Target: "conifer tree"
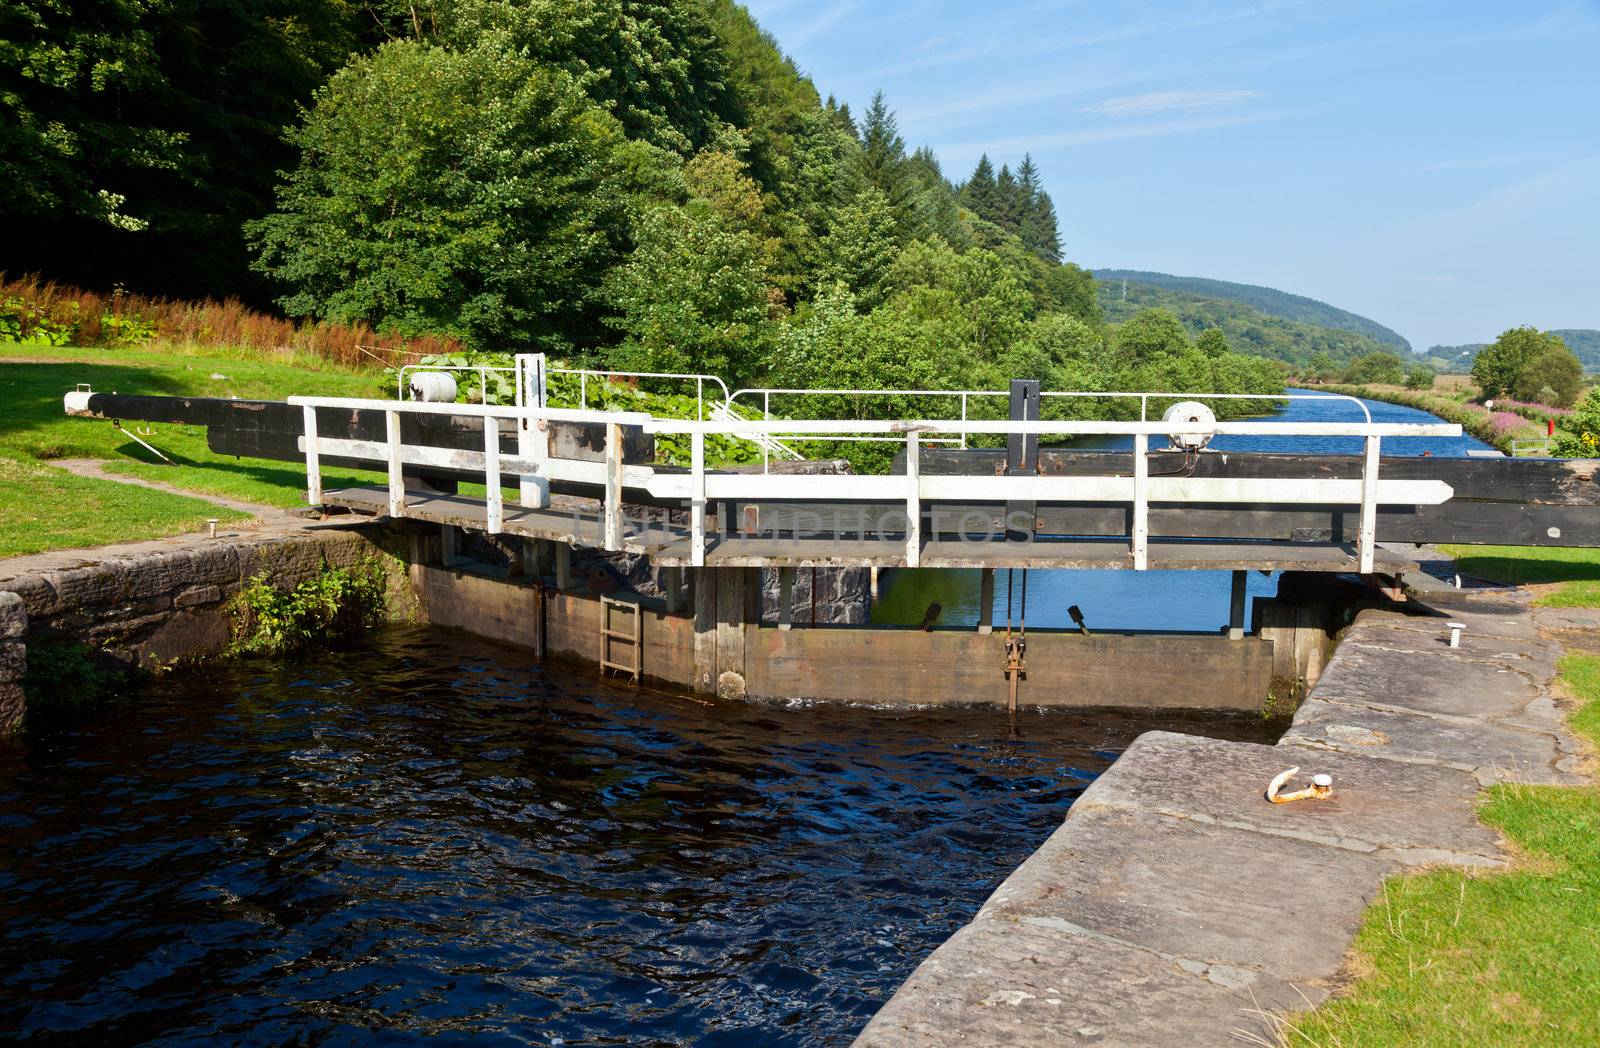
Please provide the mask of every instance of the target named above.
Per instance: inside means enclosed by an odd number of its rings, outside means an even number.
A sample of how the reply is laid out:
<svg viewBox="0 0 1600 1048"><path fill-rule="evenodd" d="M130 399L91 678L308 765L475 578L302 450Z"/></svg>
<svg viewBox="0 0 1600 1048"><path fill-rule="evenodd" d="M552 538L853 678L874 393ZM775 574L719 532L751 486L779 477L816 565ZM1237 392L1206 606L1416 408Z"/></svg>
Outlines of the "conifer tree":
<svg viewBox="0 0 1600 1048"><path fill-rule="evenodd" d="M994 170L987 154L982 154L970 178L962 188L960 195L962 204L980 217L988 219L994 210L996 186Z"/></svg>
<svg viewBox="0 0 1600 1048"><path fill-rule="evenodd" d="M883 92L879 91L874 96L860 124L861 150L856 163L857 184L860 188L873 187L884 196L902 239L913 237L920 232L916 212L917 182L911 169L904 141L899 132L897 119L886 103Z"/></svg>

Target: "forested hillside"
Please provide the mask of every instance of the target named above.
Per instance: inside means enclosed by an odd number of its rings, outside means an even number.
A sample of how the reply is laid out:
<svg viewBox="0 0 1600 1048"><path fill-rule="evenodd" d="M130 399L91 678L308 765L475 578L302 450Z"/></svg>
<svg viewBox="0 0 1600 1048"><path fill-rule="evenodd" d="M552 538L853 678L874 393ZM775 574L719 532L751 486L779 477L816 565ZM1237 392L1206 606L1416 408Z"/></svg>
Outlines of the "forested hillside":
<svg viewBox="0 0 1600 1048"><path fill-rule="evenodd" d="M1144 309L1159 308L1177 314L1187 332L1196 335L1208 328L1221 329L1235 350L1278 360L1300 367L1309 363L1312 357L1322 353L1335 363L1344 363L1372 352L1389 350L1393 347L1358 332L1276 317L1241 302L1183 290L1172 289L1135 281L1132 277L1114 279L1097 272L1098 297L1106 320L1120 323Z"/></svg>
<svg viewBox="0 0 1600 1048"><path fill-rule="evenodd" d="M1156 312L1113 330L1104 324L1091 275L1067 261L1057 213L1032 159L981 161L967 179L948 179L931 149L908 147L882 94L858 113L820 92L733 0L442 0L425 6L294 0L262 5L23 0L0 14L1 53L0 270L160 294L238 296L303 321L369 328L391 338L441 336L483 353L533 348L622 369L711 372L742 383L891 388L998 388L1011 376L1037 376L1055 388L1262 391L1282 387L1278 370L1232 351L1218 331L1197 344L1172 317ZM23 307L11 327L39 326ZM72 318L50 318L58 331L74 330ZM866 410L819 402L817 410Z"/></svg>
<svg viewBox="0 0 1600 1048"><path fill-rule="evenodd" d="M1270 316L1304 324L1353 332L1365 336L1386 347L1411 352L1412 348L1407 340L1396 332L1370 319L1305 296L1295 295L1272 288L1205 278L1187 277L1144 271L1108 269L1095 271L1101 281L1138 283L1246 305Z"/></svg>
<svg viewBox="0 0 1600 1048"><path fill-rule="evenodd" d="M1549 333L1560 337L1589 372L1600 372L1600 330L1588 329L1554 329ZM1474 358L1488 343L1450 346L1438 345L1429 347L1424 358L1437 370L1465 372L1470 369Z"/></svg>

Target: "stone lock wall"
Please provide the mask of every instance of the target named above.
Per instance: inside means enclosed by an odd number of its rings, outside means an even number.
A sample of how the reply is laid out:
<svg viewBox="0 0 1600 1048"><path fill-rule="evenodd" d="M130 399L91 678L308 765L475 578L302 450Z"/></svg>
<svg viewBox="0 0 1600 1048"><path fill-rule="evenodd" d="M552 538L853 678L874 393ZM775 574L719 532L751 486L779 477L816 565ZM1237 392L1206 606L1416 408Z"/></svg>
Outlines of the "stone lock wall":
<svg viewBox="0 0 1600 1048"><path fill-rule="evenodd" d="M0 577L0 732L16 729L24 712L21 681L26 665L26 645L62 640L84 644L101 659L126 667L147 669L222 652L232 640L229 602L252 577L263 574L276 586L291 586L318 575L325 567L351 566L371 559L408 540L402 535L372 527L334 527L212 540L189 537L144 545L152 548L129 551L84 551L76 562L70 555L21 558L8 563L13 573ZM391 610L403 617L416 603L402 571L391 572Z"/></svg>

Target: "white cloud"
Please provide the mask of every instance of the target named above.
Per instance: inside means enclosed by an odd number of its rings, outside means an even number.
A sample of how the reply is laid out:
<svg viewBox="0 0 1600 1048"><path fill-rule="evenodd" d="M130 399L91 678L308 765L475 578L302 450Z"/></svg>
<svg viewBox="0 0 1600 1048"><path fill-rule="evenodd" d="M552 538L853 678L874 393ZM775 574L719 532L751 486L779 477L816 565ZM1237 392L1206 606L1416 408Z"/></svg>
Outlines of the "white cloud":
<svg viewBox="0 0 1600 1048"><path fill-rule="evenodd" d="M1045 149L1192 133L1258 123L1281 118L1284 113L1263 113L1228 117L1204 117L1143 124L1095 128L1041 135L1035 134L999 139L938 146L936 151L942 156L975 157L981 152L1002 156L1027 150L1037 153Z"/></svg>
<svg viewBox="0 0 1600 1048"><path fill-rule="evenodd" d="M1262 96L1261 92L1252 90L1216 90L1212 91L1165 91L1110 98L1090 106L1084 107L1084 111L1115 118L1137 117L1160 113L1208 109L1231 105Z"/></svg>

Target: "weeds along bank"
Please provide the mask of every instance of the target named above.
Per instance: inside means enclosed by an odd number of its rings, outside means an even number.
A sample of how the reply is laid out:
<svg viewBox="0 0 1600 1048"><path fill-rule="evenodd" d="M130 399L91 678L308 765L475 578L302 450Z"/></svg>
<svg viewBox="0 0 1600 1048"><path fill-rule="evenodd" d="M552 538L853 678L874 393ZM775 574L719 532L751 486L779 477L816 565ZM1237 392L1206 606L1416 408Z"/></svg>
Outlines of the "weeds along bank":
<svg viewBox="0 0 1600 1048"><path fill-rule="evenodd" d="M327 323L298 323L250 309L237 299L188 301L115 290L107 294L59 284L33 276L15 277L0 273L0 341L44 348L71 346L121 348L149 345L173 345L230 350L248 349L269 355L306 355L354 368L396 366L429 355L459 352L463 348L454 339L431 336L406 337L379 332L367 326Z"/></svg>
<svg viewBox="0 0 1600 1048"><path fill-rule="evenodd" d="M365 526L305 529L293 532L219 539L172 539L106 550L87 562L79 555L46 554L3 562L0 573L0 731L15 730L25 711L84 701L125 682L128 676L163 672L177 665L228 654L291 655L310 646L392 620L409 621L417 612L400 552L411 540L396 530Z"/></svg>

